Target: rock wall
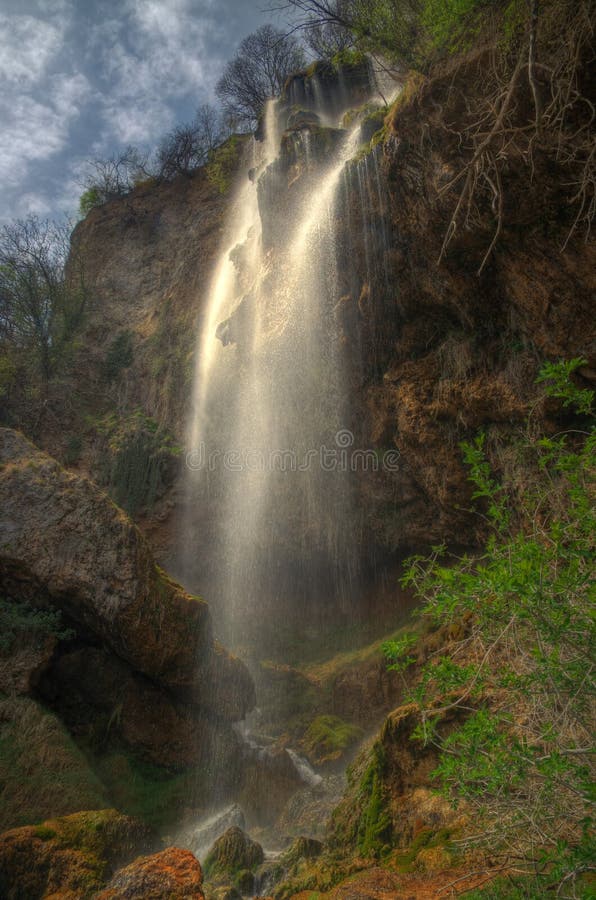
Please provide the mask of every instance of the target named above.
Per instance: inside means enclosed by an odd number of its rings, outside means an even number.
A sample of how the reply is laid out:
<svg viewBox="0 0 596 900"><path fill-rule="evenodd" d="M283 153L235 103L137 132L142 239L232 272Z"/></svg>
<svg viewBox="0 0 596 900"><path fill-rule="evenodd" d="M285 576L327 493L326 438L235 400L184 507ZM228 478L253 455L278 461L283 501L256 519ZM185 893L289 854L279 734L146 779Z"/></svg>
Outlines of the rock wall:
<svg viewBox="0 0 596 900"><path fill-rule="evenodd" d="M556 429L552 408L540 400L535 378L543 360L584 356L589 362L578 377L594 381L593 309L595 250L580 231L567 240L575 213L567 173L536 147L532 169L526 156L512 149L504 178L503 228L484 269L477 274L497 227L489 191L478 190L475 226L459 227L443 256L442 248L459 195L457 185L446 189L470 159L451 122L462 128L466 121L466 100L472 84L481 85L486 56L481 52L426 81L412 76L386 118L375 148L353 167L339 225L345 290L341 308L345 339L355 360L353 391L359 399L354 426L363 446L394 447L401 453L400 471L383 479L361 479L361 506L378 543L399 552L440 542L473 545L482 530L482 520L470 511L470 491L459 443L485 429L493 465L502 472L507 462L499 457L500 440L524 427L531 413L533 428ZM362 204L362 179L370 183ZM382 188L373 189L379 171Z"/></svg>

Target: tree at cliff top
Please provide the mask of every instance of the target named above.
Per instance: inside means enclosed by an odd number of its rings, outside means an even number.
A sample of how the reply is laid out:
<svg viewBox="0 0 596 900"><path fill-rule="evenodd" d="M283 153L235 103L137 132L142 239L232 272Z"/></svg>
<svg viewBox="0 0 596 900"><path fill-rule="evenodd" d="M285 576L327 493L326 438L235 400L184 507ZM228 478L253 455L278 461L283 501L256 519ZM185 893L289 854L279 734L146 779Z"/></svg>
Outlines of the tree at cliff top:
<svg viewBox="0 0 596 900"><path fill-rule="evenodd" d="M551 437L521 439L513 450L517 453L516 482L495 479L485 458L485 435L463 447L476 495L494 532L481 556L442 559L443 547L428 559L414 558L404 583L415 586L425 603L421 611L450 636L449 646L438 650L423 669L412 698L420 708L421 723L413 735L439 749L439 764L434 774L448 798L476 810L478 827L466 845L487 842L492 854L542 878L544 887L558 888L557 896L582 896L582 877L592 869L593 743L596 694L593 589L594 536L596 532L594 485L596 434L592 411L594 393L568 379L585 363L580 359L544 366L539 380L547 385L547 395L559 399L567 411L569 429ZM401 669L415 662L409 648L389 643L384 647L393 665ZM462 723L446 736L440 729L445 716L458 712Z"/></svg>
<svg viewBox="0 0 596 900"><path fill-rule="evenodd" d="M270 25L265 25L246 37L240 44L234 58L228 62L216 87L217 96L221 99L230 118L246 129L253 128L265 105L266 101L279 95L288 76L303 67L305 63L305 55L297 40Z"/></svg>
<svg viewBox="0 0 596 900"><path fill-rule="evenodd" d="M80 200L80 212L84 216L94 207L117 197L123 196L129 192L137 181L150 176L151 172L148 155L140 152L136 147L129 145L122 151L105 158L98 158L88 161L84 169L80 182L84 190Z"/></svg>
<svg viewBox="0 0 596 900"><path fill-rule="evenodd" d="M193 121L176 127L164 137L157 150L155 170L160 178L170 179L178 175L191 175L193 170L207 162L211 153L229 137L230 129L227 120L211 104L204 104L198 109Z"/></svg>

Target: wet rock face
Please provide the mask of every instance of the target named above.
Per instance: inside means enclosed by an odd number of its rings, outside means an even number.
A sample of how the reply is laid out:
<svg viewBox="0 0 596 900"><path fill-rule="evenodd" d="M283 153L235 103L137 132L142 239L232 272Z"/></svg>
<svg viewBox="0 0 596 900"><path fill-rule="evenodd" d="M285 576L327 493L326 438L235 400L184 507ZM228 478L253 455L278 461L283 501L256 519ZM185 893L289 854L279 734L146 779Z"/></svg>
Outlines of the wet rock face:
<svg viewBox="0 0 596 900"><path fill-rule="evenodd" d="M87 645L66 649L56 656L38 684L38 693L52 708L77 738L92 742L102 730L113 746L120 740L139 757L161 767L177 771L203 765L217 768L217 788L227 790L237 775L242 755L241 742L230 724L221 719L212 719L133 670L124 662L106 650Z"/></svg>
<svg viewBox="0 0 596 900"><path fill-rule="evenodd" d="M335 117L347 109L360 106L367 100L373 89L373 74L370 62L366 57L351 63L335 65L328 61L320 61L312 65L308 70L290 77L285 85L281 100L282 107L289 109L315 110L327 116Z"/></svg>
<svg viewBox="0 0 596 900"><path fill-rule="evenodd" d="M230 828L234 826L244 830L246 826L244 813L238 804L233 804L218 814L213 815L209 820L188 833L187 838L189 848L201 859L209 850L217 839Z"/></svg>
<svg viewBox="0 0 596 900"><path fill-rule="evenodd" d="M537 165L531 185L522 161L512 158L507 176L505 224L489 263L480 277L477 273L494 233L495 223L489 202L480 197L478 220L472 228L459 228L444 257L441 250L458 194L441 191L466 163L456 137L445 128L445 121L458 121L469 84L480 84L482 59L457 73L430 82L393 108L383 143L349 168L337 231L343 281L340 311L345 345L351 362L356 408L354 428L359 446L399 450L400 460L397 471L360 475L358 493L372 542L402 552L442 542L473 544L482 538L482 521L471 509L470 484L459 444L483 429L490 432L494 448L510 431L523 426L531 410L536 425L549 431L548 409L537 401L539 392L534 383L542 359L588 356L594 266L593 251L576 236L562 253L568 204L562 179Z"/></svg>
<svg viewBox="0 0 596 900"><path fill-rule="evenodd" d="M10 600L28 600L34 612L37 606L59 610L66 630L38 644L19 641L9 654L0 653L0 676L7 689L33 694L57 714L56 729L65 726L64 739L54 741L47 768L78 770L75 749L67 753L68 733L100 752L125 749L141 760L173 773L194 768L210 773L211 783L203 785L201 802L229 797L239 783L244 762L241 742L230 723L243 717L254 703L254 686L246 668L213 640L207 604L187 594L156 566L145 541L126 515L87 479L65 472L57 463L16 432L4 428L0 432L0 592ZM81 774L80 798L70 788L55 809L68 812L87 806L90 796L102 794L92 777ZM25 821L35 821L50 812L44 799L26 798Z"/></svg>
<svg viewBox="0 0 596 900"><path fill-rule="evenodd" d="M83 633L101 641L114 655L165 688L207 709L213 706L220 718L241 719L254 702L252 682L244 666L214 645L207 604L185 592L156 567L147 545L131 521L91 481L68 473L18 433L8 429L0 429L0 587L10 597L26 598L56 607Z"/></svg>

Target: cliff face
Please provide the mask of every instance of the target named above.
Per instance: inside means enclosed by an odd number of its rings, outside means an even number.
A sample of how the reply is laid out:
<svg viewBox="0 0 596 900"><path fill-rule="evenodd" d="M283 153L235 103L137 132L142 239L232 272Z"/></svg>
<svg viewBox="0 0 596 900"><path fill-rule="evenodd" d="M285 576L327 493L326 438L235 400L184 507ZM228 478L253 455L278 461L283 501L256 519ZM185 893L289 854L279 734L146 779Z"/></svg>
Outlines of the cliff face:
<svg viewBox="0 0 596 900"><path fill-rule="evenodd" d="M103 393L107 406L127 411L139 406L150 416L173 431L179 439L183 435L193 363L192 357L201 308L208 286L218 245L227 198L211 185L202 169L192 177L181 177L170 183L145 182L127 196L94 209L75 229L72 242L82 250L90 293L90 306L83 343L85 348L78 361L82 393L94 404ZM117 337L128 331L131 337L130 353L119 370L117 359L113 380L105 370L106 358Z"/></svg>
<svg viewBox="0 0 596 900"><path fill-rule="evenodd" d="M492 461L501 472L508 462L499 457L499 442L521 428L530 411L536 428L556 428L548 406L537 402L536 375L544 359L583 357L593 362L581 370L580 379L594 380L592 308L594 285L594 250L581 231L568 236L576 213L568 173L538 146L531 149L532 155L512 147L502 174L502 223L492 252L488 252L498 225L494 197L485 183L473 197L473 218L467 225L453 219L472 154L462 137L473 100L469 85L480 85L488 57L481 51L432 79L411 78L385 120L384 136L371 155L383 178L383 191L369 191L365 205L353 175L341 225L346 295L342 301L345 338L361 367L355 366L354 392L359 396L364 424L362 440L378 447L395 446L401 453L401 470L380 483L362 479L362 502L380 542L394 548L410 548L442 541L473 544L481 521L467 512L471 500L459 442L485 429Z"/></svg>

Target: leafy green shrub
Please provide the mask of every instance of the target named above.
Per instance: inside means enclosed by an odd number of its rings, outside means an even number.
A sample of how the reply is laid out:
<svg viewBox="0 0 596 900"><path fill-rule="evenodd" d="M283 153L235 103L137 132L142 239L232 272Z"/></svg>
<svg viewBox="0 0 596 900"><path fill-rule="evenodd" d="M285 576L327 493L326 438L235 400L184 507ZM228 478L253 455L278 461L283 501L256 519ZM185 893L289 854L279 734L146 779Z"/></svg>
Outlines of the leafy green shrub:
<svg viewBox="0 0 596 900"><path fill-rule="evenodd" d="M547 395L562 401L563 406L567 408L572 407L582 414L588 416L593 412L593 402L594 394L592 390L578 388L570 378L582 367L587 365L587 361L582 358L575 358L568 361L560 361L556 363L548 363L543 366L537 380L538 383L544 383Z"/></svg>
<svg viewBox="0 0 596 900"><path fill-rule="evenodd" d="M122 370L131 366L133 361L133 349L132 334L128 329L119 333L110 344L102 368L102 377L109 382L114 381L119 375Z"/></svg>
<svg viewBox="0 0 596 900"><path fill-rule="evenodd" d="M388 670L402 673L411 665L415 662L415 657L410 655L410 651L415 647L418 641L417 635L411 634L406 634L394 640L385 641L380 647L388 662L387 666Z"/></svg>
<svg viewBox="0 0 596 900"><path fill-rule="evenodd" d="M98 187L93 186L84 191L79 200L79 207L80 213L84 218L94 208L100 205L104 202L101 192Z"/></svg>
<svg viewBox="0 0 596 900"><path fill-rule="evenodd" d="M0 597L0 652L10 652L18 640L25 638L32 639L41 644L47 636L53 635L60 639L67 639L73 636L74 632L61 626L61 612L57 610L35 608L25 601L10 600Z"/></svg>
<svg viewBox="0 0 596 900"><path fill-rule="evenodd" d="M440 627L467 620L470 629L448 655L433 659L424 669L413 697L421 707L422 725L416 734L436 743L441 752L435 775L443 792L457 804L463 799L479 811L494 850L499 842L535 857L535 845L542 846L541 866L571 883L585 871L584 838L589 828L593 792L592 741L596 679L592 662L596 652L596 632L593 613L593 571L596 518L593 500L596 435L593 425L589 430L523 442L523 454L534 459L534 476L513 505L506 486L493 475L484 453L484 438L462 445L477 499L481 500L493 530L483 553L477 557L455 557L445 564L440 547L428 559L412 558L404 583L414 586L425 601L421 611ZM544 365L539 378L549 393L584 416L592 406L591 392L577 389L568 379L581 361ZM455 707L469 712L463 724L441 740L434 727L441 715Z"/></svg>
<svg viewBox="0 0 596 900"><path fill-rule="evenodd" d="M211 152L209 162L206 169L208 179L222 194L227 192L231 186L233 175L237 169L243 145L241 137L233 134L227 141L218 148Z"/></svg>

